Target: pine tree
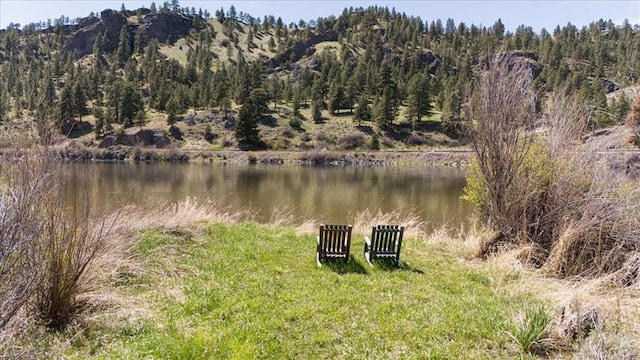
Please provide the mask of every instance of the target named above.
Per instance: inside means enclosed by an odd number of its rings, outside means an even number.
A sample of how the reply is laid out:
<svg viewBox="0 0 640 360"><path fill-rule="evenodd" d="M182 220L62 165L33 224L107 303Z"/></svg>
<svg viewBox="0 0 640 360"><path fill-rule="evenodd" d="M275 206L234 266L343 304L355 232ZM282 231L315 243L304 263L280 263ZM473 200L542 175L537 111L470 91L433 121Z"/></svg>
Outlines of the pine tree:
<svg viewBox="0 0 640 360"><path fill-rule="evenodd" d="M6 118L7 107L6 102L6 96L4 91L0 91L0 123L2 123Z"/></svg>
<svg viewBox="0 0 640 360"><path fill-rule="evenodd" d="M119 66L122 67L125 65L130 55L130 48L129 35L127 30L127 26L126 24L122 26L120 33L118 48L116 52L116 58Z"/></svg>
<svg viewBox="0 0 640 360"><path fill-rule="evenodd" d="M77 116L81 120L83 115L88 115L88 110L86 104L86 94L80 82L81 81L76 81L73 87L72 92L72 98L73 116Z"/></svg>
<svg viewBox="0 0 640 360"><path fill-rule="evenodd" d="M56 112L56 116L55 120L56 126L61 133L66 135L72 130L75 123L74 114L73 97L73 93L70 85L65 85L60 95Z"/></svg>
<svg viewBox="0 0 640 360"><path fill-rule="evenodd" d="M171 127L169 128L173 128L177 121L177 105L173 97L172 97L167 104L167 124Z"/></svg>
<svg viewBox="0 0 640 360"><path fill-rule="evenodd" d="M109 86L107 104L108 108L112 110L113 117L108 119L117 123L120 123L121 119L120 116L121 112L120 111L122 91L122 82L119 80L115 80L111 86Z"/></svg>
<svg viewBox="0 0 640 360"><path fill-rule="evenodd" d="M631 109L631 104L627 96L623 92L613 103L610 107L610 111L614 114L615 117L618 122L622 122Z"/></svg>
<svg viewBox="0 0 640 360"><path fill-rule="evenodd" d="M373 105L372 116L375 122L383 126L393 123L397 115L398 110L398 106L394 98L393 90L391 86L385 86L382 95L377 97Z"/></svg>
<svg viewBox="0 0 640 360"><path fill-rule="evenodd" d="M238 113L238 119L235 130L235 136L239 143L242 144L257 145L260 141L260 137L258 127L258 121L263 116L263 112L266 107L266 94L262 91L258 89L253 91L241 107Z"/></svg>
<svg viewBox="0 0 640 360"><path fill-rule="evenodd" d="M94 132L96 136L96 137L100 137L104 135L105 133L105 122L106 124L105 114L104 110L100 107L94 107L92 111L95 118L96 119L94 128Z"/></svg>
<svg viewBox="0 0 640 360"><path fill-rule="evenodd" d="M371 109L366 95L362 93L358 100L358 103L355 110L354 118L357 122L359 127L361 125L361 121L367 121L371 120Z"/></svg>
<svg viewBox="0 0 640 360"><path fill-rule="evenodd" d="M141 129L143 128L146 123L146 115L143 109L141 109L137 111L135 117L135 124Z"/></svg>
<svg viewBox="0 0 640 360"><path fill-rule="evenodd" d="M340 109L344 108L344 102L345 96L343 86L337 80L331 83L328 96L328 107L329 111L333 114L337 114Z"/></svg>
<svg viewBox="0 0 640 360"><path fill-rule="evenodd" d="M418 74L411 79L409 86L409 93L407 101L407 106L406 113L407 117L411 122L414 129L416 128L417 123L421 121L423 116L428 116L432 114L432 109L431 100L429 94L429 87L428 78L423 74Z"/></svg>
<svg viewBox="0 0 640 360"><path fill-rule="evenodd" d="M93 48L93 53L97 64L101 63L106 44L106 36L105 32L99 32L94 41Z"/></svg>
<svg viewBox="0 0 640 360"><path fill-rule="evenodd" d="M247 52L251 52L253 47L254 47L253 41L254 39L253 30L254 29L250 28L247 36L246 45L246 50Z"/></svg>
<svg viewBox="0 0 640 360"><path fill-rule="evenodd" d="M312 107L312 118L315 123L317 123L321 122L322 118L321 109L322 111L323 106L321 100L315 99L317 100L313 100Z"/></svg>
<svg viewBox="0 0 640 360"><path fill-rule="evenodd" d="M291 101L291 105L293 113L296 117L300 115L300 109L301 95L299 90L295 90L295 95L294 93L293 98Z"/></svg>

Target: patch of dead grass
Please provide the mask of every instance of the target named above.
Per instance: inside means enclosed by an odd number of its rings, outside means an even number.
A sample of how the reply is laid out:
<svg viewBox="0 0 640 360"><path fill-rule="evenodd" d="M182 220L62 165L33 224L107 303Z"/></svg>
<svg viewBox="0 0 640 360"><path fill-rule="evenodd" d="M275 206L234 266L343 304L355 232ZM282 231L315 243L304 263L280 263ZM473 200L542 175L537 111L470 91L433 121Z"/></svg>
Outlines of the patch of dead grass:
<svg viewBox="0 0 640 360"><path fill-rule="evenodd" d="M471 221L458 230L442 227L433 231L426 239L427 243L440 245L448 252L461 258L470 266L482 271L488 275L497 293L509 298L531 297L548 305L554 320L554 336L560 338L578 330L570 328L576 317L583 317L590 313L595 314L595 322L583 338L569 339L562 339L573 352L562 352L550 358L602 359L636 358L640 353L640 304L638 300L640 293L640 284L635 283L631 286L621 287L617 281L618 273L596 278L585 278L575 277L563 279L554 277L544 270L532 268L529 262L521 260L523 248L500 251L493 254L483 261L476 256L483 243L493 236L492 232L475 221Z"/></svg>

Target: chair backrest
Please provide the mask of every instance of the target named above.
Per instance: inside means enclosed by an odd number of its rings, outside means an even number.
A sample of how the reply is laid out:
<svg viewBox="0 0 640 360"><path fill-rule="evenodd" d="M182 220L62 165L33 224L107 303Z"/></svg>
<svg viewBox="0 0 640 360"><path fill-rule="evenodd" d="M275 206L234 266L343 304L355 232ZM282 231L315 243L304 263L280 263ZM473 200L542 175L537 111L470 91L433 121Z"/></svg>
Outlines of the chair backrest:
<svg viewBox="0 0 640 360"><path fill-rule="evenodd" d="M320 225L319 248L324 252L338 254L348 254L349 252L352 229L352 225Z"/></svg>
<svg viewBox="0 0 640 360"><path fill-rule="evenodd" d="M404 226L390 225L377 225L372 228L371 247L373 252L377 254L398 254L400 250L404 230Z"/></svg>

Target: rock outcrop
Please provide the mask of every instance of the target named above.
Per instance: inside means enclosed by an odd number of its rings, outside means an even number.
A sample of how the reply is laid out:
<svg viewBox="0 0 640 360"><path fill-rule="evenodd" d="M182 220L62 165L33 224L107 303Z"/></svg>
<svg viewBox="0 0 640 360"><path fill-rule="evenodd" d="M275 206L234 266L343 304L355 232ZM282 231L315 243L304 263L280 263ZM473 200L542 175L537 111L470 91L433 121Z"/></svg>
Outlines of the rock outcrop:
<svg viewBox="0 0 640 360"><path fill-rule="evenodd" d="M614 82L610 80L606 79L602 78L604 79L600 79L603 90L605 94L611 93L615 91L619 90L619 86Z"/></svg>
<svg viewBox="0 0 640 360"><path fill-rule="evenodd" d="M67 39L63 45L63 50L73 53L77 59L92 53L95 40L99 33L106 32L106 36L105 51L109 52L113 51L117 48L119 40L119 36L122 26L127 25L127 19L120 13L114 10L107 9L101 12L101 19L93 18L86 18L80 21L75 32Z"/></svg>
<svg viewBox="0 0 640 360"><path fill-rule="evenodd" d="M170 38L174 41L188 35L192 27L192 21L190 17L184 14L165 11L159 13L146 15L140 24L128 24L127 19L121 12L107 9L101 12L100 18L90 17L82 19L76 27L76 29L63 45L63 49L74 54L77 59L92 53L95 40L99 33L106 32L105 52L112 52L118 47L120 31L126 24L129 38L133 40L134 32L141 32L144 46L150 39L155 38L162 44Z"/></svg>
<svg viewBox="0 0 640 360"><path fill-rule="evenodd" d="M180 38L186 37L189 33L192 27L192 19L184 14L164 11L159 13L147 15L138 27L137 31L143 34L143 39L146 40L155 38L161 43L165 43L169 38L174 41Z"/></svg>
<svg viewBox="0 0 640 360"><path fill-rule="evenodd" d="M334 41L338 41L338 33L332 30L329 30L322 34L314 36L304 42L300 41L294 44L291 48L272 59L270 63L272 67L276 67L288 61L294 62L299 60L304 56L312 56L315 52L314 46L322 42Z"/></svg>

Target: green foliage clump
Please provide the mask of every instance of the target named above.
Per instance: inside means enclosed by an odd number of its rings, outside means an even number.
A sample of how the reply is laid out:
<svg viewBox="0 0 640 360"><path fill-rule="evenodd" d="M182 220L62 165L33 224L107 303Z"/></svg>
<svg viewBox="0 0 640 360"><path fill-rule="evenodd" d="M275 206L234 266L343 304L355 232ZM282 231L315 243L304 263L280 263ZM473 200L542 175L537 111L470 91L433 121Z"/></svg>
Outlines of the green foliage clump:
<svg viewBox="0 0 640 360"><path fill-rule="evenodd" d="M488 188L485 180L479 167L476 159L471 159L467 172L465 187L463 189L462 199L467 201L482 213L484 208L488 205Z"/></svg>
<svg viewBox="0 0 640 360"><path fill-rule="evenodd" d="M302 130L302 121L299 116L298 116L294 114L294 115L290 117L288 122L291 128L298 131Z"/></svg>
<svg viewBox="0 0 640 360"><path fill-rule="evenodd" d="M547 354L551 347L552 342L549 336L550 325L552 318L543 306L535 306L531 305L525 308L524 314L517 323L511 325L508 334L517 344L521 353L525 354L542 355Z"/></svg>

